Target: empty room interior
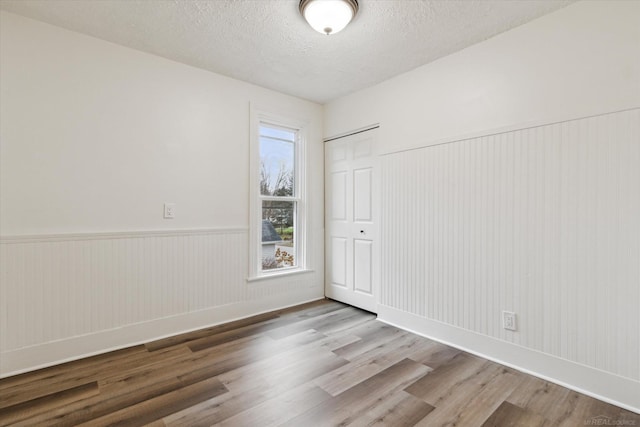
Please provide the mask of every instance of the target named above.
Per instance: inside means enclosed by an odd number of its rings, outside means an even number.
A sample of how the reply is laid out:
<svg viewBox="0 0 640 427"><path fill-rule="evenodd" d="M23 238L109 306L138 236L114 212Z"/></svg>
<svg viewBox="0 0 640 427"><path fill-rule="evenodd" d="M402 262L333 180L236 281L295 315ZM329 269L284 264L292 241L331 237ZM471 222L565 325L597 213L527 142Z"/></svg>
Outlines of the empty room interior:
<svg viewBox="0 0 640 427"><path fill-rule="evenodd" d="M533 426L640 425L640 0L0 0L0 426L88 425L165 426Z"/></svg>

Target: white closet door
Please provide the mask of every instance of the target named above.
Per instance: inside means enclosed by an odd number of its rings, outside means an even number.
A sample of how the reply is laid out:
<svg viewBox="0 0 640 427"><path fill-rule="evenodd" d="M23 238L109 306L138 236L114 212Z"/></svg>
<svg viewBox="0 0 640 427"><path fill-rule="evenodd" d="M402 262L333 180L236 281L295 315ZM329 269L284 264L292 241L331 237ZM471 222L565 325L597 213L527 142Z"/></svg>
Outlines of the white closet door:
<svg viewBox="0 0 640 427"><path fill-rule="evenodd" d="M373 312L377 312L377 291L380 272L378 231L379 217L379 182L376 147L377 129L367 131L325 143L326 191L326 268L325 293L327 297Z"/></svg>

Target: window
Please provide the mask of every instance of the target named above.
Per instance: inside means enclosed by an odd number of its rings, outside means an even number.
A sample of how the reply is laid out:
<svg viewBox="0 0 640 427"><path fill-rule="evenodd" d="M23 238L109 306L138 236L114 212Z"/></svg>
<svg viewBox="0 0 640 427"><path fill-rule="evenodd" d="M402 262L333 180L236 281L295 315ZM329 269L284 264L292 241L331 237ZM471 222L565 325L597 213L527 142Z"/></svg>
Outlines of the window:
<svg viewBox="0 0 640 427"><path fill-rule="evenodd" d="M250 276L254 278L302 270L305 266L304 252L304 176L302 127L292 122L264 114L254 113L251 151L252 157L252 204L251 213L252 217L251 240L253 245Z"/></svg>

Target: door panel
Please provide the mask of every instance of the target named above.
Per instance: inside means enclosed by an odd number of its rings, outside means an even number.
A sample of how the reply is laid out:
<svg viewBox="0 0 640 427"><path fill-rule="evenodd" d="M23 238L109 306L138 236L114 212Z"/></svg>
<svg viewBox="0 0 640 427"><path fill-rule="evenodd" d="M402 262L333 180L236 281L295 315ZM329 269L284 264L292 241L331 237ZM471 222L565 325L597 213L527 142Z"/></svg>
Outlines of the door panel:
<svg viewBox="0 0 640 427"><path fill-rule="evenodd" d="M373 242L369 240L358 240L354 240L354 287L355 291L362 292L371 295L373 294L372 283L373 250L372 252Z"/></svg>
<svg viewBox="0 0 640 427"><path fill-rule="evenodd" d="M354 221L359 222L365 221L370 222L372 221L372 187L371 183L372 177L372 168L367 168L354 171Z"/></svg>
<svg viewBox="0 0 640 427"><path fill-rule="evenodd" d="M347 211L347 188L346 190L347 182L347 171L340 171L332 174L332 199L331 220L339 220L346 221L347 217L346 213Z"/></svg>
<svg viewBox="0 0 640 427"><path fill-rule="evenodd" d="M379 256L377 218L379 196L377 192L379 188L376 147L377 129L368 131L325 143L326 178L326 258L327 262L325 292L328 297L374 312L377 310L376 290L378 286L379 274Z"/></svg>
<svg viewBox="0 0 640 427"><path fill-rule="evenodd" d="M348 242L346 238L333 237L331 240L331 263L332 267L331 272L331 282L333 285L337 285L345 287L347 284L347 244Z"/></svg>
<svg viewBox="0 0 640 427"><path fill-rule="evenodd" d="M353 154L353 159L367 158L372 156L373 152L372 151L372 140L370 139L358 140L354 145ZM377 130L372 130L371 132L377 132ZM355 134L354 137L358 137ZM346 138L351 138L350 136Z"/></svg>

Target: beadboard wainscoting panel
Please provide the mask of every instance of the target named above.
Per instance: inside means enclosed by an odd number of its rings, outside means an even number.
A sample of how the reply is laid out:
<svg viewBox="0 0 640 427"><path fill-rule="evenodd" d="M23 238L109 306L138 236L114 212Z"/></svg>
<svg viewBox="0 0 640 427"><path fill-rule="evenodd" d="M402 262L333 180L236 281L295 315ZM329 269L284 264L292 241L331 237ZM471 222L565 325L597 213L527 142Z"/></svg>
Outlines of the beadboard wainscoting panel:
<svg viewBox="0 0 640 427"><path fill-rule="evenodd" d="M2 238L0 246L0 295L1 301L0 376L143 342L164 336L199 328L322 297L322 278L308 275L262 284L257 296L252 284L246 283L248 230L243 228L186 231L116 233Z"/></svg>
<svg viewBox="0 0 640 427"><path fill-rule="evenodd" d="M463 329L635 381L640 381L640 140L640 108L625 111L504 132L389 154L382 157L382 260L382 284L381 305L400 312ZM517 331L502 329L502 310L517 313Z"/></svg>

